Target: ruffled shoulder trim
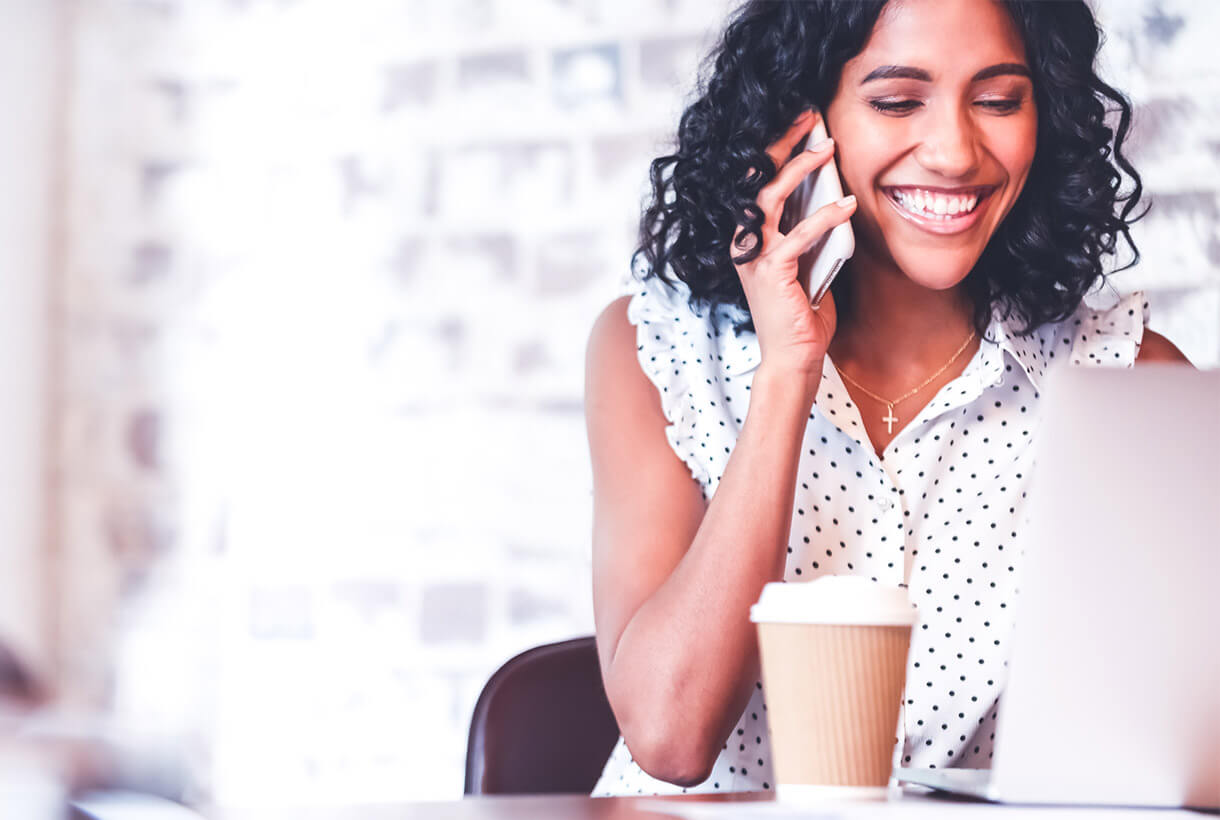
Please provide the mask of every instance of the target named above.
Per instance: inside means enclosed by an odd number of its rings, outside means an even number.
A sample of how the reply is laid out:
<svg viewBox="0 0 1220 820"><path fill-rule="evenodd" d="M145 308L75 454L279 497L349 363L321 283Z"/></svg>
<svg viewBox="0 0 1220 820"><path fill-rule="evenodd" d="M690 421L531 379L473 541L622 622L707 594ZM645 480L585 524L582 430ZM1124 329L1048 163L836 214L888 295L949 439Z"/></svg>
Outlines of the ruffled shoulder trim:
<svg viewBox="0 0 1220 820"><path fill-rule="evenodd" d="M1072 341L1070 362L1075 365L1094 366L1129 367L1134 365L1150 315L1150 310L1145 291L1140 290L1122 296L1117 303L1107 308L1092 308L1082 303L1073 317L1067 320L1061 333L1070 335Z"/></svg>
<svg viewBox="0 0 1220 820"><path fill-rule="evenodd" d="M646 279L632 278L634 289L627 311L628 321L637 327L637 356L642 369L659 392L663 411L669 423L665 432L672 449L688 466L693 477L703 486L705 495L710 497L711 475L699 456L694 434L698 411L692 388L695 379L710 381L720 362L716 332L710 311L696 311L689 303L689 289L679 281L672 287L653 275Z"/></svg>

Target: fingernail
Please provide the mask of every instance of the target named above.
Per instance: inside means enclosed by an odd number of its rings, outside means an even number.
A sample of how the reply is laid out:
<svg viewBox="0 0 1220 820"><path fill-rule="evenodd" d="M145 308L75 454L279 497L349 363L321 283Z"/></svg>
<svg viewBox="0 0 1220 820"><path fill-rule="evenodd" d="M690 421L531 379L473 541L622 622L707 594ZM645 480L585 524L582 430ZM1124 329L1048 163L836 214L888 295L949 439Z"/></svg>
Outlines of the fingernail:
<svg viewBox="0 0 1220 820"><path fill-rule="evenodd" d="M808 150L815 152L824 150L833 144L833 138L828 137L811 146Z"/></svg>
<svg viewBox="0 0 1220 820"><path fill-rule="evenodd" d="M848 195L839 200L836 204L843 208L848 208L852 206L856 203L856 195Z"/></svg>

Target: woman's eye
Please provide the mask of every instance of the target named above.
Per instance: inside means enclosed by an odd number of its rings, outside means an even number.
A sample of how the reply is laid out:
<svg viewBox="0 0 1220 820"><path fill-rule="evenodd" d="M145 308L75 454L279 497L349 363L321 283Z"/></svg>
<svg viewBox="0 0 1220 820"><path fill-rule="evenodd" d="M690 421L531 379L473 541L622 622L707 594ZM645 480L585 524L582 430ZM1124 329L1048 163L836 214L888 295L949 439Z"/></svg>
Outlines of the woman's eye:
<svg viewBox="0 0 1220 820"><path fill-rule="evenodd" d="M993 100L981 102L980 105L999 111L1006 113L1014 112L1021 107L1022 101L1018 99L1014 100Z"/></svg>
<svg viewBox="0 0 1220 820"><path fill-rule="evenodd" d="M897 112L907 112L920 105L919 102L911 100L896 102L889 102L878 100L871 100L870 105L879 111L886 112L894 111Z"/></svg>
<svg viewBox="0 0 1220 820"><path fill-rule="evenodd" d="M880 112L908 113L921 105L918 101L911 100L891 102L879 100L871 100L870 105ZM978 102L980 106L1004 113L1013 113L1021 107L1023 101L1018 100L991 100Z"/></svg>

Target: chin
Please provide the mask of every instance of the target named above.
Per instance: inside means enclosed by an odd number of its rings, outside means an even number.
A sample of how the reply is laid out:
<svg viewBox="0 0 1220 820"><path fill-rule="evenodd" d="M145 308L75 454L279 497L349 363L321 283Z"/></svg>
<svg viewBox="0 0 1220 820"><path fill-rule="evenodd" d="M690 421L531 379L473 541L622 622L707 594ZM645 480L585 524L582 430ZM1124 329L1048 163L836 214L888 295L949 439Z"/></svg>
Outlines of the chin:
<svg viewBox="0 0 1220 820"><path fill-rule="evenodd" d="M895 254L894 258L898 267L909 280L925 288L932 290L947 290L960 284L969 274L977 262L978 255L967 257L959 253L936 254L922 249L907 259L904 254Z"/></svg>

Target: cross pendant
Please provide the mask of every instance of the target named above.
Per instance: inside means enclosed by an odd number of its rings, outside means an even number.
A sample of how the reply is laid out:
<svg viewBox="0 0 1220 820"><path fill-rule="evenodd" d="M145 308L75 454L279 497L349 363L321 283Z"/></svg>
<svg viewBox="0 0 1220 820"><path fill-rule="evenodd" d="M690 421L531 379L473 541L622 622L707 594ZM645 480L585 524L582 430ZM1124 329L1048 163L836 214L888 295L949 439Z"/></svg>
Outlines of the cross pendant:
<svg viewBox="0 0 1220 820"><path fill-rule="evenodd" d="M882 417L882 421L887 422L887 434L892 434L893 423L899 420L893 416L891 403L888 407L887 415Z"/></svg>

